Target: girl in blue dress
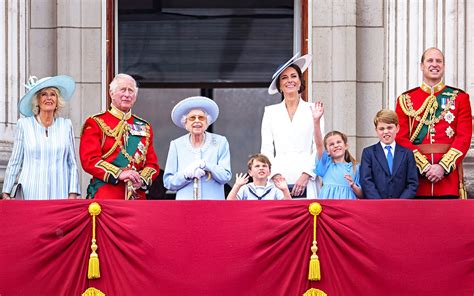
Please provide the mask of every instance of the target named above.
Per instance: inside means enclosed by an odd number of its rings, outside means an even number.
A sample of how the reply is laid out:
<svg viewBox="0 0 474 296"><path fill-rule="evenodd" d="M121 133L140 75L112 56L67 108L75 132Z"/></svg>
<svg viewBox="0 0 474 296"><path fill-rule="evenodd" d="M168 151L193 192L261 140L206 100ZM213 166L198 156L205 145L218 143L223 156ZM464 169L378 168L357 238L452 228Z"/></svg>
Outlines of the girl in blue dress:
<svg viewBox="0 0 474 296"><path fill-rule="evenodd" d="M312 108L312 112L314 124L314 136L317 150L315 174L321 177L323 181L323 185L318 198L325 199L354 199L362 197L362 190L359 181L359 166L356 162L355 158L348 152L347 136L339 131L332 131L326 134L323 141L320 126L320 120L324 112L323 102L316 102Z"/></svg>

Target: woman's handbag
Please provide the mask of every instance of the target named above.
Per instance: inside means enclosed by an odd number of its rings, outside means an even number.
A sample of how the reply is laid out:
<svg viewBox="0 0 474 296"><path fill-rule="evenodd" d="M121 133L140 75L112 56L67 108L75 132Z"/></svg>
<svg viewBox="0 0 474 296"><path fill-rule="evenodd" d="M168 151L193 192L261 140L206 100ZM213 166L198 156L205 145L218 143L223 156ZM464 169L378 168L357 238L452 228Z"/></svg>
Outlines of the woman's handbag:
<svg viewBox="0 0 474 296"><path fill-rule="evenodd" d="M23 190L22 187L21 183L15 184L12 190L11 198L13 198L19 200L23 200L24 198Z"/></svg>

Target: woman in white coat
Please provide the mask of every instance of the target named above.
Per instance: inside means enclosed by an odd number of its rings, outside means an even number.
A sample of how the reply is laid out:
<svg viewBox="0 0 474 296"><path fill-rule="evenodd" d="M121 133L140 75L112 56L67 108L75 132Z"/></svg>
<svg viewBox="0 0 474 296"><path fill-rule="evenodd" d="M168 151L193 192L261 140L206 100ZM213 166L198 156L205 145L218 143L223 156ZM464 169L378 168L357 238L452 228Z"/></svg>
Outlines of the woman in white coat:
<svg viewBox="0 0 474 296"><path fill-rule="evenodd" d="M289 185L292 197L298 197L317 198L320 186L320 180L314 175L315 151L315 145L313 137L314 130L311 106L314 104L305 101L300 97L305 88L305 82L302 74L311 63L312 55L305 55L301 57L297 54L277 70L268 90L269 94L281 93L283 102L265 107L261 129L262 140L261 153L266 155L272 162L272 171L271 175L273 180L282 176L286 178Z"/></svg>

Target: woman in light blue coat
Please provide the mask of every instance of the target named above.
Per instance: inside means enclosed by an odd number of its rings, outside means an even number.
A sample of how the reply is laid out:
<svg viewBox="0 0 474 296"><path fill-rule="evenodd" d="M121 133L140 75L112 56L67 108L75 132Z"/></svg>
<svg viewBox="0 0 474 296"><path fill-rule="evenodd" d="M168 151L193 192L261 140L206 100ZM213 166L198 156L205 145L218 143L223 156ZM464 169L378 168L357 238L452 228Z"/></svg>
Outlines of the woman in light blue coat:
<svg viewBox="0 0 474 296"><path fill-rule="evenodd" d="M176 200L194 200L198 199L225 200L224 185L231 180L230 150L227 139L223 136L207 132L207 127L216 121L219 111L217 104L209 98L197 96L187 98L179 102L173 109L171 115L174 124L187 130L187 134L171 141L164 174L164 186L170 190L176 191Z"/></svg>
<svg viewBox="0 0 474 296"><path fill-rule="evenodd" d="M73 127L70 119L58 117L58 112L67 100L71 99L75 89L75 82L70 76L60 75L62 76L46 77L39 80L32 76L26 86L28 90L19 103L19 112L26 117L18 120L16 135L12 153L6 170L2 193L3 199L10 199L14 184L18 177L18 182L22 189L24 199L33 200L58 199L76 199L80 193L78 171L75 155Z"/></svg>

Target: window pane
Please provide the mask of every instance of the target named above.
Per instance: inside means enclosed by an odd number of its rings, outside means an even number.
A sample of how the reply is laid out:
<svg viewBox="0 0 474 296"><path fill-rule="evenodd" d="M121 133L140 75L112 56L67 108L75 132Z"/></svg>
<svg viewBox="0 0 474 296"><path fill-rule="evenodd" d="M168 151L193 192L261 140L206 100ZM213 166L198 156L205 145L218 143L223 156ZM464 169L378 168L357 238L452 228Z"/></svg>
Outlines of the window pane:
<svg viewBox="0 0 474 296"><path fill-rule="evenodd" d="M248 89L215 89L214 94L214 98L220 109L220 113L219 118L213 126L213 131L218 134L224 135L229 142L231 153L231 162L233 175L232 184L235 180L235 174L240 172L247 173L247 162L250 155L260 152L261 142L261 123L265 106L281 102L281 99L279 95L270 96L267 91L267 88L250 88Z"/></svg>
<svg viewBox="0 0 474 296"><path fill-rule="evenodd" d="M185 84L202 84L218 85L224 83L268 83L278 63L282 63L292 56L293 40L293 0L262 1L175 1L130 0L119 0L118 46L119 71L134 75L141 83L166 84L172 83Z"/></svg>

